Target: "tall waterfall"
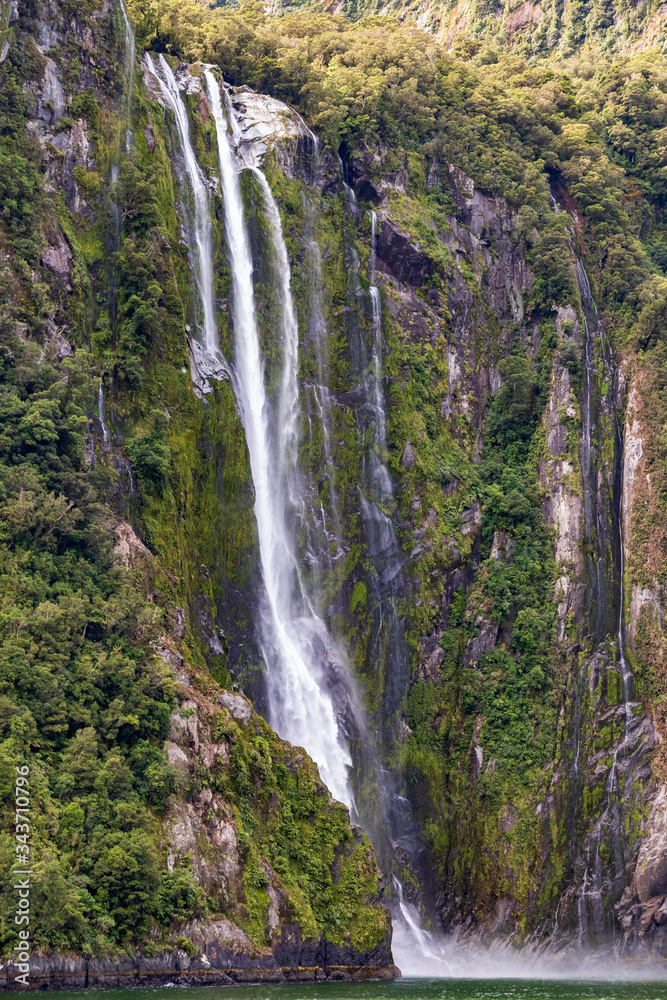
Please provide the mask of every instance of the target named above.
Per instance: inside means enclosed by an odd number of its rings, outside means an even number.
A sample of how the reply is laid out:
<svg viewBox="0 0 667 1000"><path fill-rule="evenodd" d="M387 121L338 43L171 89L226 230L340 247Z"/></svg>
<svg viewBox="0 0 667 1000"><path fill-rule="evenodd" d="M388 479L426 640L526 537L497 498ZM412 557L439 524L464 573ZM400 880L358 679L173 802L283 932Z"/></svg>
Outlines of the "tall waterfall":
<svg viewBox="0 0 667 1000"><path fill-rule="evenodd" d="M239 177L221 101L219 84L208 67L205 74L211 110L216 124L219 162L232 278L235 354L231 376L246 436L255 493L255 512L265 593L261 624L261 642L265 662L272 724L283 737L305 748L317 763L323 779L335 797L352 807L353 803L347 775L352 760L339 729L331 698L325 687L327 661L336 656L333 643L300 583L293 541L286 520L291 472L296 460L298 385L298 332L291 295L289 266L279 214L269 186L260 170L253 171L263 193L268 227L274 250L282 312L283 370L277 407L268 400L254 304L251 254L245 226Z"/></svg>
<svg viewBox="0 0 667 1000"><path fill-rule="evenodd" d="M625 881L625 826L637 766L633 756L642 739L641 719L636 718L633 711L633 674L625 655L624 640L623 433L617 409L618 369L611 353L605 354L605 330L599 318L583 263L577 257L576 270L582 305L584 333L584 377L580 457L584 511L584 539L588 544L587 564L590 601L589 629L594 639L593 656L609 657L610 641L615 637L617 646L616 667L621 674L622 690L623 735L615 744L600 806L600 812L587 833L579 861L583 874L577 896L577 940L581 948L603 941L611 914L605 911L605 900L618 898ZM617 478L615 487L599 476L594 450L609 424L616 424ZM573 721L575 757L573 767L575 801L572 824L579 815L581 793L579 777L582 717L581 702L587 683L582 662L580 681L576 689ZM600 350L605 379L613 389L601 401L596 393L596 347ZM616 618L607 610L616 607Z"/></svg>
<svg viewBox="0 0 667 1000"><path fill-rule="evenodd" d="M161 53L158 68L148 54L147 63L158 83L164 103L170 108L175 117L185 169L193 199L192 211L184 210L184 216L188 221L186 228L191 269L195 279L203 314L204 347L211 358L220 358L220 352L215 312L213 269L213 227L211 217L211 201L210 192L196 158L191 142L187 113L173 71Z"/></svg>
<svg viewBox="0 0 667 1000"><path fill-rule="evenodd" d="M374 382L375 434L374 449L371 456L373 463L371 471L376 487L380 492L390 496L393 492L391 480L384 458L387 447L387 437L385 403L382 385L382 356L383 346L381 300L379 289L375 283L377 227L377 214L371 211L371 245L368 272L368 276L372 313L372 332L373 336L372 357Z"/></svg>
<svg viewBox="0 0 667 1000"><path fill-rule="evenodd" d="M132 132L130 128L133 99L136 50L134 31L129 19L124 2L120 0L120 8L124 24L124 36L125 48L123 72L124 80L125 125L125 151L129 153L133 139Z"/></svg>
<svg viewBox="0 0 667 1000"><path fill-rule="evenodd" d="M309 387L314 405L313 418L318 421L322 436L321 451L321 473L329 485L327 511L316 487L312 491L311 511L320 530L319 549L313 561L318 572L324 568L319 564L325 562L329 569L345 554L340 520L339 499L336 483L336 471L332 447L333 421L332 405L327 358L327 325L325 320L323 298L324 288L321 253L315 234L316 211L311 199L302 194L306 224L305 244L308 252L309 275L310 339L314 344L317 369L315 383ZM309 413L309 428L313 426ZM316 140L313 144L316 152Z"/></svg>

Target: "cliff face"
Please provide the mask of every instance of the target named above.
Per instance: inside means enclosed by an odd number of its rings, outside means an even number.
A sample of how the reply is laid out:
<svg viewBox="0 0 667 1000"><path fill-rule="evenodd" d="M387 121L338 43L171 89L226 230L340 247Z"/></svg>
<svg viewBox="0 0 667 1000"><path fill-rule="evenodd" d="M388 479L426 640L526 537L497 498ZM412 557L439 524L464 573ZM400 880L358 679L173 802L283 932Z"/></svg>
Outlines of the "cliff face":
<svg viewBox="0 0 667 1000"><path fill-rule="evenodd" d="M559 57L567 57L580 50L608 55L613 50L628 55L664 45L667 34L667 19L663 5L656 4L645 7L632 7L619 3L564 7L549 1L513 0L493 5L472 0L430 0L426 3L415 3L403 0L390 0L386 3L375 0L354 0L343 5L344 13L354 18L377 14L393 16L414 23L421 29L431 33L444 48L463 54L475 54L486 44L493 48L506 46L513 52L532 57L554 53ZM317 3L325 10L332 10L329 3ZM292 8L301 6L299 2L286 5Z"/></svg>
<svg viewBox="0 0 667 1000"><path fill-rule="evenodd" d="M204 43L151 20L139 2L130 10L152 50L137 55L122 11L102 1L82 7L55 1L4 7L2 199L4 396L9 417L2 472L5 574L21 597L7 597L3 655L3 766L24 755L39 778L38 910L55 912L36 937L44 982L81 985L176 978L186 982L391 975L389 873L435 927L544 949L608 946L620 926L622 956L661 955L665 897L662 731L664 636L664 367L657 315L665 295L656 271L616 314L608 304L618 259L630 275L644 267L634 243L589 222L605 215L583 182L622 188L613 218L634 210L639 196L577 123L570 130L517 111L517 134L506 143L461 64L441 83L452 108L439 139L416 151L354 138L321 147L296 111L233 76L223 88L248 240L267 408L279 422L287 356L286 295L291 296L299 335L294 471L275 482L275 504L286 481L285 524L297 568L283 586L302 597L300 627L314 631L310 649L339 737L351 756L349 791L355 815L330 795L309 755L277 736L286 718L267 643L266 557L257 507L257 468L239 387L240 344L230 220L225 211ZM211 304L220 353L207 342L202 270L205 239L212 264ZM167 70L190 137L191 163L165 85ZM269 208L275 197L288 267L288 286ZM539 82L538 109L557 91L551 79ZM25 684L15 663L29 663L42 684ZM643 325L630 336L623 317L636 306ZM534 152L552 127L558 151ZM189 171L200 177L205 226ZM650 235L660 261L658 209ZM60 657L53 683L45 676L55 650ZM64 915L52 906L55 871ZM24 583L23 564L43 585Z"/></svg>

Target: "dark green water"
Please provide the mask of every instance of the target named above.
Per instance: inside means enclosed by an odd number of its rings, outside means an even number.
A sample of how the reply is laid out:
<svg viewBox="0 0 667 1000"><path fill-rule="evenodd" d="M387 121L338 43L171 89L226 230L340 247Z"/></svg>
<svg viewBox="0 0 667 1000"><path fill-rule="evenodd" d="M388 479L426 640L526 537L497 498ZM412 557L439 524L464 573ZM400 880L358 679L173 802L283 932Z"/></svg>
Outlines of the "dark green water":
<svg viewBox="0 0 667 1000"><path fill-rule="evenodd" d="M448 979L430 980L406 979L392 982L348 983L318 983L299 985L267 985L194 988L183 987L94 991L99 1000L207 1000L491 1000L509 998L513 1000L667 1000L667 968L665 978L646 981L619 981L560 979ZM57 994L58 1000L82 1000L83 991L64 991ZM17 993L0 993L1 998L16 1000Z"/></svg>

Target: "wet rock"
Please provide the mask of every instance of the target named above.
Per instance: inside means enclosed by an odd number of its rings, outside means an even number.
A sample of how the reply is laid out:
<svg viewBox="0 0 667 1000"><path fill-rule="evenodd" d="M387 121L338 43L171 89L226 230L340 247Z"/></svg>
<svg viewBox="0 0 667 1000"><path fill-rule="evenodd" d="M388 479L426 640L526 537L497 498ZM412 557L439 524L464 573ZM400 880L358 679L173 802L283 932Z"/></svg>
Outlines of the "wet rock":
<svg viewBox="0 0 667 1000"><path fill-rule="evenodd" d="M633 879L639 901L644 903L652 897L667 894L667 793L664 786L654 803L651 821L651 835L642 842Z"/></svg>
<svg viewBox="0 0 667 1000"><path fill-rule="evenodd" d="M435 266L432 260L425 254L421 252L408 236L401 232L396 224L385 218L377 238L377 255L378 267L384 269L392 276L398 280L416 287L420 287L431 277L435 270Z"/></svg>
<svg viewBox="0 0 667 1000"><path fill-rule="evenodd" d="M403 466L406 471L410 471L417 459L417 455L412 446L411 442L407 440L401 459Z"/></svg>
<svg viewBox="0 0 667 1000"><path fill-rule="evenodd" d="M484 626L477 637L471 638L468 642L464 656L464 666L466 669L475 664L479 661L484 653L495 646L500 626L496 623L492 623Z"/></svg>
<svg viewBox="0 0 667 1000"><path fill-rule="evenodd" d="M72 251L63 234L59 230L57 241L43 251L41 259L42 264L46 267L54 274L61 279L67 291L71 291L72 286L70 282L73 256Z"/></svg>
<svg viewBox="0 0 667 1000"><path fill-rule="evenodd" d="M149 153L152 154L155 152L156 145L152 126L149 122L144 129L144 135Z"/></svg>

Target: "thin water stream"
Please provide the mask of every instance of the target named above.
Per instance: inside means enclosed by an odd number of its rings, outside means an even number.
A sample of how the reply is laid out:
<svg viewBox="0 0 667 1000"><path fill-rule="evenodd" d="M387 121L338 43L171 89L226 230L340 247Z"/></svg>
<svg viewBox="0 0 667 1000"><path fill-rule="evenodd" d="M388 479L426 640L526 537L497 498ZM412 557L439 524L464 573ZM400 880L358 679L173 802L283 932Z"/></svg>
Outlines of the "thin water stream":
<svg viewBox="0 0 667 1000"><path fill-rule="evenodd" d="M600 937L605 923L603 898L610 895L622 879L624 868L622 837L623 811L619 782L619 761L624 756L631 741L633 676L624 651L624 605L623 468L623 437L612 393L612 411L608 415L616 425L620 466L620 482L615 484L618 495L618 504L600 484L593 452L592 435L601 433L599 412L594 429L592 413L595 390L595 339L599 342L604 353L604 330L600 322L588 279L581 260L577 259L576 266L584 323L584 386L580 451L588 577L591 600L590 630L594 639L593 652L606 662L605 644L612 639L605 610L608 605L618 603L615 633L617 652L616 662L621 672L624 729L623 737L614 747L611 766L607 775L601 811L587 837L582 882L577 895L577 939L581 949ZM581 794L579 774L583 718L582 703L585 687L580 678L575 694L574 727L575 755L573 765L578 800ZM613 390L619 375L612 359L603 356L603 360ZM601 846L605 840L611 863L602 866ZM618 549L618 564L614 565L610 554Z"/></svg>
<svg viewBox="0 0 667 1000"><path fill-rule="evenodd" d="M110 443L110 432L106 418L106 410L103 384L103 380L100 376L98 392L98 419L99 419L103 434L103 441L105 445Z"/></svg>
<svg viewBox="0 0 667 1000"><path fill-rule="evenodd" d="M159 86L163 101L173 113L178 133L181 153L192 200L191 204L183 206L183 211L191 270L194 276L203 315L203 346L212 359L221 359L215 311L213 267L213 229L211 211L211 192L198 163L192 146L187 112L174 74L166 59L160 54L157 66L151 56L146 54L147 64Z"/></svg>
<svg viewBox="0 0 667 1000"><path fill-rule="evenodd" d="M133 141L133 135L131 129L131 121L134 93L134 81L136 58L136 45L134 31L128 16L124 0L119 0L124 27L124 42L125 48L123 72L124 82L125 122L125 151L129 154Z"/></svg>

